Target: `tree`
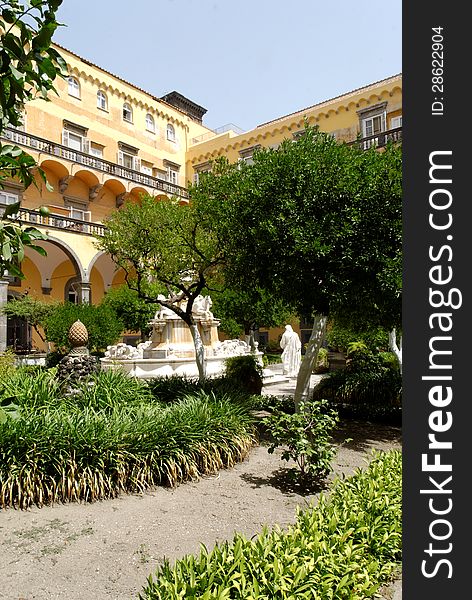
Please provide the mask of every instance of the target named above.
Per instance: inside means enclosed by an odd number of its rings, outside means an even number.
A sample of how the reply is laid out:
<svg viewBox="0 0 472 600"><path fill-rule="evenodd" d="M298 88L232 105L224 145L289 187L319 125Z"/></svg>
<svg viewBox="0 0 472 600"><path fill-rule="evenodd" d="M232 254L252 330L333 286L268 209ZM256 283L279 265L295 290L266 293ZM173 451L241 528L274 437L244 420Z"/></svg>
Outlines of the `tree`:
<svg viewBox="0 0 472 600"><path fill-rule="evenodd" d="M109 289L101 304L108 306L112 309L123 324L124 329L130 331L140 333L142 341L144 342L149 332L149 322L153 317L159 307L158 303L153 304L147 303L141 299L136 291L131 289L127 285Z"/></svg>
<svg viewBox="0 0 472 600"><path fill-rule="evenodd" d="M0 311L10 317L16 317L24 319L36 332L43 343L47 344L46 338L43 334L47 317L51 314L58 305L55 303L47 303L28 295L9 300L5 306L1 307Z"/></svg>
<svg viewBox="0 0 472 600"><path fill-rule="evenodd" d="M200 194L210 198L208 206L219 225L221 238L226 242L227 269L226 278L261 286L297 308L297 313L307 318L313 315L314 325L297 381L295 400L297 405L308 398L310 375L325 333L327 318L346 313L362 315L364 320L391 328L399 324L401 311L401 149L391 146L381 153L374 149L365 151L336 142L332 137L311 128L306 128L302 136L295 142L286 139L277 150L262 149L254 153L253 165L216 164L213 175L203 179ZM223 211L214 198L225 198Z"/></svg>
<svg viewBox="0 0 472 600"><path fill-rule="evenodd" d="M270 294L262 288L241 286L240 288L232 289L226 288L213 296L213 310L221 321L220 330L236 335L243 331L247 341L252 349L254 349L254 333L258 327L272 327L279 326L293 317L293 312L287 304Z"/></svg>
<svg viewBox="0 0 472 600"><path fill-rule="evenodd" d="M196 361L200 379L205 378L204 348L192 310L195 300L203 290L208 289L224 259L222 241L216 231L215 223L197 201L183 206L175 199L162 201L143 195L139 204L128 202L118 211L111 214L105 221L106 229L103 237L97 238L97 246L108 253L114 262L125 271L127 285L136 291L141 299L152 304L158 302L178 315L190 328L195 347ZM163 289L167 295L162 294Z"/></svg>
<svg viewBox="0 0 472 600"><path fill-rule="evenodd" d="M66 72L66 64L55 48L51 47L52 36L58 25L55 15L63 0L32 0L28 3L12 0L0 2L0 136L4 136L5 128L9 126L17 127L22 124L24 103L40 96L47 101L49 92L54 90L54 81L57 75L64 76ZM24 277L19 264L23 259L26 245L44 255L44 250L35 244L37 240L46 239L40 231L32 227L23 227L13 221L20 207L19 203L7 208L0 221L0 277L7 269L13 276ZM26 188L36 182L35 173L48 185L43 170L39 168L34 159L20 148L12 144L4 144L0 142L0 190L5 179L16 177Z"/></svg>

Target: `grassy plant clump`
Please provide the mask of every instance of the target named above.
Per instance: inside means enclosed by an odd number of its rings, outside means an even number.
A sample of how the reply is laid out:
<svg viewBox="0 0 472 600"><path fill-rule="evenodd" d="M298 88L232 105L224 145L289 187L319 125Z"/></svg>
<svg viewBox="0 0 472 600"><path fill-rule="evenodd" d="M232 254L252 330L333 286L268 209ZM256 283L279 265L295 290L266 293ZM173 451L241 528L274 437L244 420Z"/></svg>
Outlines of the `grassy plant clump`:
<svg viewBox="0 0 472 600"><path fill-rule="evenodd" d="M109 387L96 385L78 396L32 410L25 406L21 407L20 418L0 423L0 507L26 508L34 504L41 505L59 501L86 501L114 497L121 492L140 491L154 485L170 485L227 467L244 458L254 441L251 417L245 407L236 405L227 398L199 392L167 407L149 399L137 383L129 383L131 390L117 389L113 398L113 382L121 383L116 376L101 373L98 377L102 383L106 380ZM130 396L130 390L141 395L133 401Z"/></svg>
<svg viewBox="0 0 472 600"><path fill-rule="evenodd" d="M56 372L55 369L47 370L33 369L26 367L18 367L7 377L0 379L0 400L4 400L9 399L25 409L37 410L54 404L59 401L61 394L59 385L55 377Z"/></svg>
<svg viewBox="0 0 472 600"><path fill-rule="evenodd" d="M167 560L150 578L140 598L144 600L176 600L180 598L212 598L268 600L312 599L335 600L362 600L373 597L381 585L389 578L401 559L401 455L397 450L386 453L377 453L366 470L358 470L355 475L345 480L337 480L329 497L321 495L318 506L298 512L296 523L285 531L277 527L271 530L264 529L261 534L250 540L237 533L232 541L216 545L212 552L202 547L199 556L188 555L171 566Z"/></svg>

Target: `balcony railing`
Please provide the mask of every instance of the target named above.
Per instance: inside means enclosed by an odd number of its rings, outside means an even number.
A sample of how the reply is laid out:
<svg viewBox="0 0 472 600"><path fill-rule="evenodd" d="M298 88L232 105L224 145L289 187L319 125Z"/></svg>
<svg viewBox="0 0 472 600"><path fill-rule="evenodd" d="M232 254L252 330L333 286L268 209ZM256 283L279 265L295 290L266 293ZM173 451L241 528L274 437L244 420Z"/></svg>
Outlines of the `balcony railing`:
<svg viewBox="0 0 472 600"><path fill-rule="evenodd" d="M22 208L21 207L15 219L22 223L31 225L37 227L44 227L50 229L57 229L64 230L79 234L93 236L97 235L100 236L104 235L105 227L103 224L86 221L52 213L46 216L41 215L38 211Z"/></svg>
<svg viewBox="0 0 472 600"><path fill-rule="evenodd" d="M75 150L62 145L13 128L7 128L2 136L12 142L26 147L88 167L122 179L128 180L163 192L172 196L178 196L181 198L188 199L189 195L186 188L164 181L163 180L105 160L86 153Z"/></svg>
<svg viewBox="0 0 472 600"><path fill-rule="evenodd" d="M370 136L358 139L352 142L347 143L350 145L356 145L360 146L364 150L368 149L372 147L378 148L385 147L388 142L392 142L397 143L402 141L402 128L400 127L383 132Z"/></svg>

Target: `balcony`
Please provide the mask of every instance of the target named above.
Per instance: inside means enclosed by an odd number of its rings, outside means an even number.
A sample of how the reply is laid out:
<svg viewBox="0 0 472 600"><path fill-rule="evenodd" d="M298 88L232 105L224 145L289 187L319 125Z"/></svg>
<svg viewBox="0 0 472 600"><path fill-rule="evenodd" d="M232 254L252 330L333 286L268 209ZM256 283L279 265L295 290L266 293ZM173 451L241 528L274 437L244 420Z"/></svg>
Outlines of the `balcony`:
<svg viewBox="0 0 472 600"><path fill-rule="evenodd" d="M183 199L188 199L189 195L186 188L164 181L163 180L105 160L67 147L52 141L44 139L17 129L7 128L2 137L13 143L56 157L100 171L116 177L130 181L164 193L171 196L177 196Z"/></svg>
<svg viewBox="0 0 472 600"><path fill-rule="evenodd" d="M366 150L373 147L376 148L381 148L386 146L388 142L399 143L402 141L402 127L399 127L364 138L360 138L352 142L348 142L348 145L357 145L363 149Z"/></svg>
<svg viewBox="0 0 472 600"><path fill-rule="evenodd" d="M92 236L103 236L106 227L102 224L69 217L69 216L60 214L58 206L56 213L52 212L57 209L52 206L51 213L47 216L41 215L39 211L29 209L21 208L18 212L15 219L21 223L37 227L43 227L49 229L56 229L70 231L71 233Z"/></svg>

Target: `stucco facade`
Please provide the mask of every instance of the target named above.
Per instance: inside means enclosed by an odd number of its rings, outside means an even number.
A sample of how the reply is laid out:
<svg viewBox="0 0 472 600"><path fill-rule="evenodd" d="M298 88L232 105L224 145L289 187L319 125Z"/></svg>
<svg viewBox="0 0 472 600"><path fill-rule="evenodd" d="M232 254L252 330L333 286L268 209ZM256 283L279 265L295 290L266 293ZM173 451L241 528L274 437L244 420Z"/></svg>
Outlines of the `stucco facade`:
<svg viewBox="0 0 472 600"><path fill-rule="evenodd" d="M110 287L123 284L123 275L116 271L111 259L96 249L93 236L102 232L104 218L122 205L125 199L138 202L141 193L148 193L163 199L175 196L183 203L188 202L187 184L198 179L198 173L211 167L211 160L224 155L231 161L251 160L253 149L259 146L275 147L285 138L294 138L306 123L315 124L341 141L351 142L360 136L365 144L382 145L389 136L401 137L402 77L397 75L269 122L243 133L231 129L220 134L204 126L201 119L207 110L175 91L159 99L67 50L58 47L68 66L69 79L56 81L58 95L50 94L50 102L36 100L26 105L23 128L5 131L5 137L23 148L34 157L45 172L52 191L40 182L24 191L16 181L6 182L0 193L0 207L22 199L21 220L25 223L33 223L48 234L48 240L40 243L47 250L47 258L27 250L22 266L26 277L23 281L8 279L8 297L28 293L39 298L99 303ZM0 323L0 351L7 343L18 349L41 348L40 341L34 338L19 338L16 330L7 331L4 318ZM49 206L50 214L45 217L38 212L39 206ZM0 302L6 301L3 284Z"/></svg>

